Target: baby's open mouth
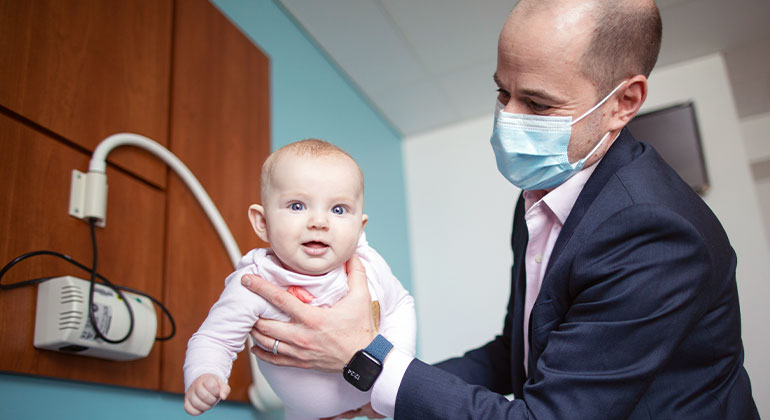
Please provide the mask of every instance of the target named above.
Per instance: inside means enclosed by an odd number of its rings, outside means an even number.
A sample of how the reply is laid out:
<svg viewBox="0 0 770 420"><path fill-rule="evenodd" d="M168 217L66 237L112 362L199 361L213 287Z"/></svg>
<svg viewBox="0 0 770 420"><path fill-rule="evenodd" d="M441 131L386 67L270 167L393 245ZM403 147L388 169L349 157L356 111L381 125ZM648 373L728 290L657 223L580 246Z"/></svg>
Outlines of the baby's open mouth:
<svg viewBox="0 0 770 420"><path fill-rule="evenodd" d="M309 241L307 242L301 243L306 253L313 256L319 256L324 254L328 250L329 246L325 243L318 241Z"/></svg>
<svg viewBox="0 0 770 420"><path fill-rule="evenodd" d="M304 243L303 242L303 246L314 248L316 248L327 247L328 245L322 242L318 241L309 241Z"/></svg>

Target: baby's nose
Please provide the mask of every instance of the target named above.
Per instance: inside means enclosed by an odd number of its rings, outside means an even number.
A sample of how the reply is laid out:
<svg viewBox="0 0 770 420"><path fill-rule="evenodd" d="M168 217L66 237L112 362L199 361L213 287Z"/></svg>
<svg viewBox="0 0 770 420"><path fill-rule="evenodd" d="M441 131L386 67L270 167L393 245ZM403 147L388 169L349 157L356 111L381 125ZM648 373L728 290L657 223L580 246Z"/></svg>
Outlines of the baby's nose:
<svg viewBox="0 0 770 420"><path fill-rule="evenodd" d="M313 212L310 217L308 221L308 227L316 229L328 229L328 217L325 212Z"/></svg>

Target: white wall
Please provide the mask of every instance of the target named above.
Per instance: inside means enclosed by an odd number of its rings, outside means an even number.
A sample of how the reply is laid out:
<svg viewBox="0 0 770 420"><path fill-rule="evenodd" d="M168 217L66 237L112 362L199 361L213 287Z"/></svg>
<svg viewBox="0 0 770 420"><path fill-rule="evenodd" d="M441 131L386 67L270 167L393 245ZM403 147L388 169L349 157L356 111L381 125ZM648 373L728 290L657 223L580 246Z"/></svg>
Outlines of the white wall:
<svg viewBox="0 0 770 420"><path fill-rule="evenodd" d="M510 289L509 270L512 259L509 244L513 207L519 192L498 174L488 139L491 133L492 112L489 116L467 121L447 128L405 138L404 149L414 284L419 327L419 354L426 362L434 362L482 344L500 332ZM770 317L765 301L770 295L770 253L762 229L757 229L762 223L757 196L746 157L745 148L722 57L717 55L657 70L651 77L649 96L645 110L694 99L712 188L704 199L721 220L738 255L738 282L743 320L743 336L746 349L746 365L752 381L754 395L763 417L770 417L770 368L767 363L770 352L770 330L763 321Z"/></svg>
<svg viewBox="0 0 770 420"><path fill-rule="evenodd" d="M501 332L510 288L510 268L512 261L510 244L513 210L519 191L505 180L497 171L489 139L491 133L494 99L491 95L489 117L479 118L405 139L403 146L406 179L413 283L418 321L418 351L422 361L435 362L482 345Z"/></svg>
<svg viewBox="0 0 770 420"><path fill-rule="evenodd" d="M762 417L770 417L770 402L767 398L770 393L770 330L767 326L767 320L770 316L767 300L770 295L770 253L764 231L757 195L748 161L740 125L724 61L721 55L717 54L654 71L650 78L650 91L644 110L690 100L694 101L704 149L705 158L711 184L711 188L704 198L722 223L738 256L737 280L742 312L742 332L746 355L745 364L751 378L754 396Z"/></svg>
<svg viewBox="0 0 770 420"><path fill-rule="evenodd" d="M751 116L740 121L748 161L751 166L762 218L764 222L766 236L770 247L770 113Z"/></svg>
<svg viewBox="0 0 770 420"><path fill-rule="evenodd" d="M770 113L755 115L740 120L741 130L743 137L748 161L751 163L758 163L770 160Z"/></svg>

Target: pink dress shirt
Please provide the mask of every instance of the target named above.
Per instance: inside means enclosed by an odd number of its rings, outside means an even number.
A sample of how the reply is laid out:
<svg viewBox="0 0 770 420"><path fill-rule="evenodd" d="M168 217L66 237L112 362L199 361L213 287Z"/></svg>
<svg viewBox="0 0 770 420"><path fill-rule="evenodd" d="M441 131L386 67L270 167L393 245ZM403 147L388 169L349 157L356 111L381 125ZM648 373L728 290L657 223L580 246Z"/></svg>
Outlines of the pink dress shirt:
<svg viewBox="0 0 770 420"><path fill-rule="evenodd" d="M564 224L585 184L597 166L599 162L579 172L562 184L549 192L545 190L524 191L523 195L525 202L525 221L527 225L529 237L525 257L526 286L523 329L524 337L524 368L528 375L529 337L529 322L532 309L539 293L547 266L555 243Z"/></svg>
<svg viewBox="0 0 770 420"><path fill-rule="evenodd" d="M529 233L529 239L525 256L526 274L526 283L524 329L524 367L527 372L529 346L528 327L530 314L540 288L551 253L561 229L585 184L601 160L591 166L582 170L561 185L549 192L544 190L524 192L525 206L525 219ZM372 388L371 400L372 408L377 412L388 417L394 416L396 398L401 381L409 365L414 357L395 348L388 356L382 372Z"/></svg>

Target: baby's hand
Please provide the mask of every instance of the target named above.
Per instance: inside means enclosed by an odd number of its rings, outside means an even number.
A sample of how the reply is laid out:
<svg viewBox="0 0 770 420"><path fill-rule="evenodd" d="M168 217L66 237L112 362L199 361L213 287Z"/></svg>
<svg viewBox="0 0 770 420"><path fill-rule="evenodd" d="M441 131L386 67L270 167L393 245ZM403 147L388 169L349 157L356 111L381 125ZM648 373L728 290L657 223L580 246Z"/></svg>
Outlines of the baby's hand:
<svg viewBox="0 0 770 420"><path fill-rule="evenodd" d="M198 415L211 408L220 400L226 399L230 392L230 388L227 384L214 374L203 374L192 383L185 394L184 408L187 413L194 416Z"/></svg>

